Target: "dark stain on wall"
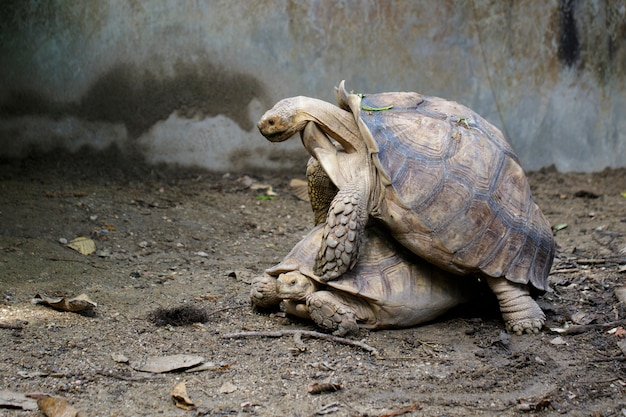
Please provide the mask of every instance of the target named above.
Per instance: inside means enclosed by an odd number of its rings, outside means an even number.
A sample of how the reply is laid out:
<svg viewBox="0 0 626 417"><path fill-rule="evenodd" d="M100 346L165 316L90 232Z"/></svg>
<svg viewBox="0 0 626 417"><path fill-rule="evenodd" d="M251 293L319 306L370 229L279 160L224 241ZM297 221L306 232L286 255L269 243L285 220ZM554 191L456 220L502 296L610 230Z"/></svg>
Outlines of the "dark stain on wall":
<svg viewBox="0 0 626 417"><path fill-rule="evenodd" d="M135 138L139 136L160 120L164 120L175 111L179 116L191 119L199 119L221 115L230 118L244 130L251 131L255 126L255 121L251 120L248 113L248 105L252 99L256 98L267 105L266 95L260 82L250 75L219 69L207 62L193 64L179 63L175 66L175 76L159 76L152 72L128 65L118 65L107 72L93 83L84 95L75 102L67 103L60 103L35 91L14 91L9 94L9 98L0 107L0 116L23 116L32 115L45 116L57 119L62 117L73 116L89 120L125 124L130 136Z"/></svg>
<svg viewBox="0 0 626 417"><path fill-rule="evenodd" d="M558 8L559 14L559 35L558 58L563 65L570 67L577 63L580 55L580 45L578 31L576 24L575 14L576 0L559 0L559 4Z"/></svg>

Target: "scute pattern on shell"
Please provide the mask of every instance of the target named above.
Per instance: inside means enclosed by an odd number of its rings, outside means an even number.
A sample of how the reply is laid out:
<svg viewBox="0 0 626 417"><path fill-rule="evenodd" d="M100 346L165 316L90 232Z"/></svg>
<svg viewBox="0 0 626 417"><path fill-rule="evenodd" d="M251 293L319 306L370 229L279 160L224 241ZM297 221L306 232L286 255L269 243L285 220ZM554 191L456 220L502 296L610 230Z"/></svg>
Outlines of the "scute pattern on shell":
<svg viewBox="0 0 626 417"><path fill-rule="evenodd" d="M391 239L378 229L369 229L367 242L362 251L360 260L355 267L327 285L352 294L375 300L397 305L411 305L416 304L417 294L423 294L428 297L433 297L428 290L418 288L428 281L415 279L423 275L430 276L439 274L441 281L449 280L445 273L426 263L396 244Z"/></svg>
<svg viewBox="0 0 626 417"><path fill-rule="evenodd" d="M530 189L517 157L498 129L471 110L457 103L434 97L428 97L415 93L383 93L364 96L360 105L365 108L382 108L393 106L390 110L380 111L359 110L357 115L368 128L378 148L377 157L397 195L397 201L386 201L393 214L402 213L403 218L394 220L405 225L410 234L406 240L396 233L396 238L419 255L445 269L464 274L476 271L495 277L504 277L513 282L531 285L540 290L547 290L547 277L554 254L554 243L549 224L532 199ZM399 208L393 211L393 204L397 204Z"/></svg>

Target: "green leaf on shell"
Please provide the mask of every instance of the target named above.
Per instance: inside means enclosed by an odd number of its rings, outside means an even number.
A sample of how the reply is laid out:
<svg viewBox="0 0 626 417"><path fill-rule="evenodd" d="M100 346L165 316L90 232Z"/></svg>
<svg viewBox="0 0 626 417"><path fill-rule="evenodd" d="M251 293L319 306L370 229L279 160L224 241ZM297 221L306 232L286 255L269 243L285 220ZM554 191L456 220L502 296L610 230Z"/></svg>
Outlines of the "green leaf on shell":
<svg viewBox="0 0 626 417"><path fill-rule="evenodd" d="M361 109L365 111L383 111L392 109L394 107L393 105L382 107L372 107L364 105L361 105Z"/></svg>

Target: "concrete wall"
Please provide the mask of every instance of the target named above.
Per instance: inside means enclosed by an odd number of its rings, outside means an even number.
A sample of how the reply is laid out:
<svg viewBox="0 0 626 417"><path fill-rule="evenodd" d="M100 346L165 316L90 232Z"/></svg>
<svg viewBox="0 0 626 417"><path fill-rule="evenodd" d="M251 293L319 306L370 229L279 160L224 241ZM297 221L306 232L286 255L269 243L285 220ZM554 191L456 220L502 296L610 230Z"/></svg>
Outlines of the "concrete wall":
<svg viewBox="0 0 626 417"><path fill-rule="evenodd" d="M332 87L345 78L349 89L366 92L412 91L449 98L470 106L503 130L529 171L552 164L562 171L590 171L626 165L626 0L534 0L507 3L500 0L430 1L353 0L335 1L305 0L258 0L102 1L70 0L28 1L0 2L0 157L21 157L32 149L45 150L60 146L74 150L86 145L101 149L115 143L127 152L140 152L150 160L204 166L221 172L300 166L306 158L299 141L271 145L256 131L255 122L264 111L284 96L307 95L333 101Z"/></svg>

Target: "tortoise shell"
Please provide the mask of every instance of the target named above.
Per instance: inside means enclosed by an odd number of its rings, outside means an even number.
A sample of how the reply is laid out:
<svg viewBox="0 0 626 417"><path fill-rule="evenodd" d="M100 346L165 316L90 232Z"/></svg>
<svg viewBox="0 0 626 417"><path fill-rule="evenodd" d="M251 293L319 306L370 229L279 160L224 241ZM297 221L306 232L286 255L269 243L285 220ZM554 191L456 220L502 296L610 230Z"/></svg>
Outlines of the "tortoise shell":
<svg viewBox="0 0 626 417"><path fill-rule="evenodd" d="M278 265L266 270L266 274L276 277L292 271L297 271L312 280L316 281L317 289L353 296L348 303L357 308L365 303L373 313L366 322L360 322L361 326L372 328L388 328L409 327L434 319L453 307L469 300L475 289L470 281L461 281L453 275L426 262L404 248L388 236L386 232L378 227L369 227L364 231L362 251L355 267L332 281L324 282L314 272L315 259L322 237L322 225L318 225L292 249Z"/></svg>
<svg viewBox="0 0 626 417"><path fill-rule="evenodd" d="M459 274L478 272L494 277L503 277L515 283L530 284L538 290L547 290L547 277L553 261L555 244L549 223L533 200L530 187L516 155L499 130L473 111L455 102L414 93L348 94L342 85L337 91L339 106L353 113L385 187L382 203L373 216L380 218L400 243L424 259L444 269Z"/></svg>

